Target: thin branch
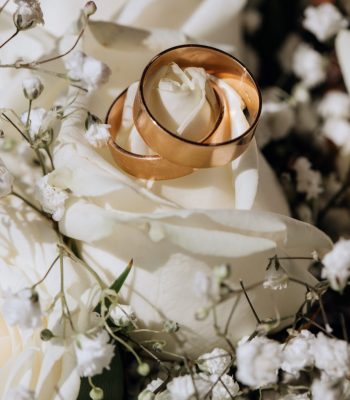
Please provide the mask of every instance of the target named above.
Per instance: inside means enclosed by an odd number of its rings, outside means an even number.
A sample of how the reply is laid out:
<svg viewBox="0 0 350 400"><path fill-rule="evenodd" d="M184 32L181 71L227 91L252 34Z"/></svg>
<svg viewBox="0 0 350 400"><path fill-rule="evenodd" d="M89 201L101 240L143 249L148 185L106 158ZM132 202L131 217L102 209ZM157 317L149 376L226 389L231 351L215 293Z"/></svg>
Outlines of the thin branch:
<svg viewBox="0 0 350 400"><path fill-rule="evenodd" d="M13 34L0 45L0 50L3 47L13 39L20 31L17 29Z"/></svg>
<svg viewBox="0 0 350 400"><path fill-rule="evenodd" d="M11 0L6 0L4 4L2 5L0 9L0 13L3 11L9 2Z"/></svg>
<svg viewBox="0 0 350 400"><path fill-rule="evenodd" d="M261 321L251 302L251 301L245 288L242 280L240 280L240 284L241 286L248 303L256 319L258 324L262 323L261 322Z"/></svg>
<svg viewBox="0 0 350 400"><path fill-rule="evenodd" d="M4 113L0 114L15 128L28 143L30 143L29 139L26 136L18 126Z"/></svg>
<svg viewBox="0 0 350 400"><path fill-rule="evenodd" d="M59 259L60 257L60 255L58 255L53 261L48 269L42 278L31 287L34 288L43 282L47 277Z"/></svg>
<svg viewBox="0 0 350 400"><path fill-rule="evenodd" d="M80 32L77 38L72 47L62 54L46 59L42 60L40 60L34 64L39 65L53 61L54 61L63 57L67 55L72 51L74 50L81 38L85 30L85 26Z"/></svg>
<svg viewBox="0 0 350 400"><path fill-rule="evenodd" d="M29 206L34 210L43 216L51 221L51 218L45 213L40 209L19 193L15 191L12 191L11 194L16 197L22 200L23 202Z"/></svg>

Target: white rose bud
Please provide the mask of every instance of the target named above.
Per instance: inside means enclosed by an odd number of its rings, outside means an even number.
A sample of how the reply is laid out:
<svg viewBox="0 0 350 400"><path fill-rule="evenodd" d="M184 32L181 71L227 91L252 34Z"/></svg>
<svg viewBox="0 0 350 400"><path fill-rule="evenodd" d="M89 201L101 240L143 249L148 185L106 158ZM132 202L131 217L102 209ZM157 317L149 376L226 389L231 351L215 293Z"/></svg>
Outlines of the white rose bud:
<svg viewBox="0 0 350 400"><path fill-rule="evenodd" d="M34 100L38 98L41 94L44 88L44 87L41 81L38 77L29 77L31 78L24 79L22 83L22 84L24 95L28 100Z"/></svg>
<svg viewBox="0 0 350 400"><path fill-rule="evenodd" d="M16 4L18 4L18 7L13 17L15 26L19 30L24 30L32 28L39 24L44 24L43 15L40 4L37 0L15 0Z"/></svg>
<svg viewBox="0 0 350 400"><path fill-rule="evenodd" d="M215 125L216 120L218 116L218 103L214 92L212 88L209 84L206 71L201 68L190 67L182 70L177 64L173 63L162 68L155 78L154 86L156 90L152 92L152 96L147 100L151 111L159 122L170 131L188 139L198 141L202 140L209 135Z"/></svg>
<svg viewBox="0 0 350 400"><path fill-rule="evenodd" d="M14 178L10 172L8 170L3 162L0 157L0 198L4 197L10 194L11 193L13 184Z"/></svg>

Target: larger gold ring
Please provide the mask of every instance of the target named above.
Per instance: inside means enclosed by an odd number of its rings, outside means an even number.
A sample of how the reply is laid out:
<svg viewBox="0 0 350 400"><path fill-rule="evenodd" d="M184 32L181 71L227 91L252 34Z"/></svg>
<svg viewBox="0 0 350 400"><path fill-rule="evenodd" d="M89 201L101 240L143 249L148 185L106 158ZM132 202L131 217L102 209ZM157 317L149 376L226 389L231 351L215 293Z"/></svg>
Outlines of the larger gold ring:
<svg viewBox="0 0 350 400"><path fill-rule="evenodd" d="M163 158L175 164L192 168L204 168L222 166L227 164L241 155L247 148L253 137L261 111L261 96L260 91L253 77L246 67L234 57L225 52L208 46L191 44L174 47L166 50L154 57L143 71L133 109L134 115L134 122L139 133L147 145ZM147 94L151 90L152 76L163 66L174 62L182 68L191 67L202 67L211 75L224 80L237 91L244 101L249 113L249 128L238 137L217 143L217 137L215 133L205 142L195 142L177 135L162 126L152 114L147 103ZM228 137L225 133L222 137Z"/></svg>

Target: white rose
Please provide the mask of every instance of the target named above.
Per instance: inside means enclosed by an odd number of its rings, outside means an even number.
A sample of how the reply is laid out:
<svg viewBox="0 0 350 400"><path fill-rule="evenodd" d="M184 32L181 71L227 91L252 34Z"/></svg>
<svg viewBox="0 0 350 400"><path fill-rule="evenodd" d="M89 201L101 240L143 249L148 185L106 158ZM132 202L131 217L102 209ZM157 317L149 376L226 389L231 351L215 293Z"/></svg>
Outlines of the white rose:
<svg viewBox="0 0 350 400"><path fill-rule="evenodd" d="M64 120L59 138L61 143L56 147L54 156L57 176L62 172L67 178L66 183L72 194L60 226L64 233L83 241L82 251L86 260L110 282L130 258L134 258L135 266L122 293L145 324L151 323L160 328L165 318L179 322L180 330L177 335L186 343L184 349L193 355L199 355L209 348L225 346L216 336L210 318L204 321L195 321L194 315L203 305L203 301L196 296L192 283L198 270L208 276L216 265L224 263L231 264L233 270L231 284L238 284L239 277L248 285L264 280L268 258L275 254L292 256L309 255L314 248L320 251L329 246L328 239L315 228L285 217L257 210L286 210L277 185L271 185L272 174L262 160L258 171L255 143L251 145L248 151L231 165L196 172L189 176L174 180L154 182L152 187L127 175L111 164L109 154L98 152L90 146L83 137L84 128L77 113L76 118ZM274 317L276 304L281 316L293 314L301 303L305 289L291 282L287 290L272 294L261 287L249 292L261 318ZM255 321L247 302L242 298L231 322L229 334L233 341L255 329ZM289 261L282 264L289 274L312 283L313 279L306 270L308 264L297 261ZM231 307L231 300L218 306L219 324L224 325ZM170 347L179 347L174 339L166 337ZM269 181L269 188L263 185ZM87 101L86 97L79 100Z"/></svg>

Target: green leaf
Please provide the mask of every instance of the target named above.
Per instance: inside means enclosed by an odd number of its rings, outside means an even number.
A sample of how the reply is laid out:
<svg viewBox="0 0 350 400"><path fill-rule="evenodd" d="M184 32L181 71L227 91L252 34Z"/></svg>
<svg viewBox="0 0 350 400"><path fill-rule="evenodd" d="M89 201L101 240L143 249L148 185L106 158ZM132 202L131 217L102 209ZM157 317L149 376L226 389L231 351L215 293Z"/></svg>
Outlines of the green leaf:
<svg viewBox="0 0 350 400"><path fill-rule="evenodd" d="M102 374L94 376L92 380L95 386L100 387L104 392L104 400L123 400L124 396L124 382L123 365L120 351L116 345L115 354L113 358L110 366L110 370L104 370ZM90 400L89 393L91 389L87 378L81 378L81 385L79 393L77 400Z"/></svg>
<svg viewBox="0 0 350 400"><path fill-rule="evenodd" d="M133 265L133 259L131 259L131 260L125 269L120 275L114 282L110 287L110 289L114 290L117 294L120 291L130 272Z"/></svg>

